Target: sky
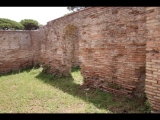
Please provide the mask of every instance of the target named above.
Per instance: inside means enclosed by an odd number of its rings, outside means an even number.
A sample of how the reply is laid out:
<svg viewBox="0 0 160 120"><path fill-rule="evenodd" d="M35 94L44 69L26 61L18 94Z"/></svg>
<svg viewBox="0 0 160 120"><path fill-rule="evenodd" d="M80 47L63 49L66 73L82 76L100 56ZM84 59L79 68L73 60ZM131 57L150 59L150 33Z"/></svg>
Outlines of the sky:
<svg viewBox="0 0 160 120"><path fill-rule="evenodd" d="M63 15L71 12L66 8L68 7L0 7L0 18L6 18L19 22L23 19L32 19L38 21L40 24L45 25L50 21L60 17L63 16L65 16Z"/></svg>

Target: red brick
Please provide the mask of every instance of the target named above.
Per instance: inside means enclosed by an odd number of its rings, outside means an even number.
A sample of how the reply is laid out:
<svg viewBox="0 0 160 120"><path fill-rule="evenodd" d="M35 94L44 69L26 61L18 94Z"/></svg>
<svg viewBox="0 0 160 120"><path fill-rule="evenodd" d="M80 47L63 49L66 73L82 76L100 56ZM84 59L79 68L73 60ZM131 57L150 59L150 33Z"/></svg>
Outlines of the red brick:
<svg viewBox="0 0 160 120"><path fill-rule="evenodd" d="M154 95L151 101L157 100L156 96L159 92L158 90L160 83L159 81L160 77L160 69L159 65L160 53L159 45L160 31L159 27L160 23L158 14L160 8L151 7L137 7L133 8L131 7L127 8L123 7L90 7L83 10L51 21L37 31L14 31L10 32L2 31L0 33L0 72L9 72L10 69L20 69L40 62L44 64L41 66L49 65L50 67L47 71L47 73L69 75L72 67L80 65L82 76L88 80L94 80L91 85L98 88L102 83L100 82L104 80L107 82L114 82L113 86L117 84L121 86L120 90L116 90L116 88L110 88L106 85L102 89L106 90L106 89L118 94L125 94L129 96L143 91L144 88L139 88L139 84L144 84L145 78L143 77L146 73L146 93L149 98ZM151 102L153 106L152 107L160 110L159 104L155 106L155 102ZM136 8L141 14L133 12ZM10 38L3 41L3 38L8 38ZM13 38L17 36L17 40ZM139 78L142 78L143 83ZM116 12L117 8L119 12Z"/></svg>

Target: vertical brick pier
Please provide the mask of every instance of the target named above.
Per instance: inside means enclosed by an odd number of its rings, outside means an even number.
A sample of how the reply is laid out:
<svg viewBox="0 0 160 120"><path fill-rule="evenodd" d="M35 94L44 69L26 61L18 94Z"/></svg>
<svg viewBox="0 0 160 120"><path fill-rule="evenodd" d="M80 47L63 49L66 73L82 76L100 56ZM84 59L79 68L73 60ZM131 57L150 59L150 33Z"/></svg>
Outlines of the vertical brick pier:
<svg viewBox="0 0 160 120"><path fill-rule="evenodd" d="M160 112L160 7L147 7L146 10L146 26L147 32L146 37L147 35L146 53L146 73L145 90L146 94L149 101L151 105L153 112Z"/></svg>

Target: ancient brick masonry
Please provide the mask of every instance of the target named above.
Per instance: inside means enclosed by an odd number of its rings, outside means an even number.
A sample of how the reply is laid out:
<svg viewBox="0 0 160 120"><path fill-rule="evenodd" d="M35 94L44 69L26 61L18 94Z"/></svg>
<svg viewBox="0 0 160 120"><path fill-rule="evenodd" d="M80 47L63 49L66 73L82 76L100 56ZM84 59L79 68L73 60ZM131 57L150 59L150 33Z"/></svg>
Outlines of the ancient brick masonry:
<svg viewBox="0 0 160 120"><path fill-rule="evenodd" d="M146 9L146 15L147 19L146 23L147 31L147 36L146 57L146 76L145 87L145 91L147 95L147 97L154 111L160 111L160 8L158 7L149 7L147 8Z"/></svg>
<svg viewBox="0 0 160 120"><path fill-rule="evenodd" d="M32 42L31 40L29 31L0 31L0 73L5 73L9 72L13 70L20 70L20 69L28 67L32 65L32 47Z"/></svg>
<svg viewBox="0 0 160 120"><path fill-rule="evenodd" d="M44 38L42 41L41 50L41 59L46 72L54 74L64 74L69 75L74 62L78 55L82 74L85 80L84 82L91 87L100 88L104 90L109 91L115 92L121 94L126 94L129 96L135 95L139 96L144 93L145 71L145 62L146 54L145 50L146 40L145 36L146 32L145 23L146 22L145 15L145 8L143 7L92 7L83 10L79 12L48 22L48 24L40 29L41 33L45 33ZM76 46L78 48L75 50Z"/></svg>
<svg viewBox="0 0 160 120"><path fill-rule="evenodd" d="M43 70L47 73L58 75L70 75L72 67L80 65L82 74L84 78L84 85L95 88L99 88L105 91L109 91L118 94L125 94L128 96L141 96L145 91L153 109L154 110L160 111L160 60L160 37L159 33L160 31L160 8L156 7L89 7L85 9L57 19L52 21L48 22L46 26L41 27L38 31L0 31L0 73L5 73L11 70L19 70L39 63L43 66Z"/></svg>
<svg viewBox="0 0 160 120"><path fill-rule="evenodd" d="M41 41L43 38L43 34L39 34L41 33L38 31L32 31L28 32L30 33L31 40L31 44L32 44L30 48L30 49L32 53L33 58L32 59L32 63L33 61L32 65L36 66L39 65L40 61L40 57L41 45Z"/></svg>
<svg viewBox="0 0 160 120"><path fill-rule="evenodd" d="M37 64L41 61L39 59L40 53L40 49L41 37L42 35L37 31L0 31L0 73L6 73L14 70L18 70L32 66Z"/></svg>
<svg viewBox="0 0 160 120"><path fill-rule="evenodd" d="M58 75L70 75L72 66L73 67L79 65L79 47L78 30L78 26L80 26L80 23L81 19L79 19L79 15L77 14L73 14L73 15L66 17L64 17L48 22L48 24L40 29L39 31L42 36L41 51L41 56L40 58L45 72Z"/></svg>
<svg viewBox="0 0 160 120"><path fill-rule="evenodd" d="M139 96L144 93L145 70L145 50L146 40L145 35L146 31L145 26L145 8L141 7L130 8L128 7L108 7L103 9L101 8L94 9L94 12L91 13L86 17L91 20L84 24L87 25L82 25L80 33L79 47L80 53L79 55L81 64L81 70L82 74L86 80L85 83L89 83L89 86L96 88L98 87L106 91L115 92L119 94L125 94L129 96L135 95ZM85 19L85 16L82 18Z"/></svg>

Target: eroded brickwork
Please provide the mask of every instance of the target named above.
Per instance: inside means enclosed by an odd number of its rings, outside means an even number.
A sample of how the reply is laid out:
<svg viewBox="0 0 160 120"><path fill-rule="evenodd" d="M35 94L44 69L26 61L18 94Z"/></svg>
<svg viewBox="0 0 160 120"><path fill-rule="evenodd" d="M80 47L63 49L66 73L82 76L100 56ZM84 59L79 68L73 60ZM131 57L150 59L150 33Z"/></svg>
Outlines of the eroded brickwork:
<svg viewBox="0 0 160 120"><path fill-rule="evenodd" d="M47 26L43 27L40 29L40 33L44 34L44 39L42 39L41 50L41 63L43 66L45 72L54 74L59 75L63 74L68 75L70 74L70 70L69 70L71 64L69 63L70 64L66 63L72 59L65 56L65 52L67 52L65 48L68 47L70 48L68 49L72 49L72 48L69 43L66 47L65 44L64 38L62 38L63 30L62 26L60 26L50 22L50 23L47 24ZM67 55L71 55L70 53ZM48 29L46 30L46 27ZM48 31L49 32L45 32L47 31ZM68 65L69 67L67 67ZM60 28L57 28L58 27Z"/></svg>
<svg viewBox="0 0 160 120"><path fill-rule="evenodd" d="M0 73L5 73L9 72L13 70L17 70L28 67L32 65L32 56L33 58L32 49L32 42L29 31L0 31Z"/></svg>
<svg viewBox="0 0 160 120"><path fill-rule="evenodd" d="M147 19L146 23L147 29L147 39L146 56L146 72L145 91L147 95L147 97L154 111L160 111L160 8L158 7L149 7L146 9L147 15L146 13Z"/></svg>
<svg viewBox="0 0 160 120"><path fill-rule="evenodd" d="M39 31L31 31L29 32L30 34L32 45L30 48L32 49L32 53L33 57L32 60L33 58L32 62L33 60L33 65L35 66L39 65L41 60L40 59L41 44L41 42L43 38L42 33L41 35Z"/></svg>
<svg viewBox="0 0 160 120"><path fill-rule="evenodd" d="M84 82L89 84L89 86L100 88L104 90L115 92L120 94L135 95L140 96L144 92L145 70L145 59L146 55L145 50L146 40L145 36L146 32L145 24L146 20L145 15L145 8L143 7L92 7L70 15L48 22L48 24L39 30L44 33L45 39L43 39L41 53L42 60L43 66L48 73L59 74L63 74L70 75L71 67L75 64L74 60L78 61L78 55L82 74L85 80Z"/></svg>
<svg viewBox="0 0 160 120"><path fill-rule="evenodd" d="M40 34L43 34L42 38L41 51L41 62L43 66L45 72L54 74L59 75L70 75L72 67L80 65L79 64L79 45L78 26L80 26L80 23L79 14L73 14L73 15L66 17L64 17L48 22L49 23L45 26L40 28Z"/></svg>
<svg viewBox="0 0 160 120"><path fill-rule="evenodd" d="M140 96L144 92L145 70L145 47L146 43L145 32L146 32L145 25L145 8L141 7L130 8L126 7L111 7L104 9L95 11L97 9L94 9L94 12L87 17L91 19L86 26L82 25L81 29L80 46L80 55L81 68L82 74L86 80L85 82L92 86L96 88L98 87L104 90L109 91L115 92L120 94L135 95Z"/></svg>
<svg viewBox="0 0 160 120"><path fill-rule="evenodd" d="M160 8L156 7L147 7L149 8L141 7L89 7L85 9L49 22L48 22L46 26L41 27L38 31L0 31L0 73L8 72L11 70L17 70L35 64L41 63L43 67L44 72L57 75L70 75L72 67L80 65L82 74L84 78L84 85L90 87L99 88L105 91L109 91L118 94L125 94L128 96L141 96L144 92L144 88L153 109L154 110L160 111L160 84L159 80L160 76L160 50L159 48L160 44L159 40L160 22Z"/></svg>

